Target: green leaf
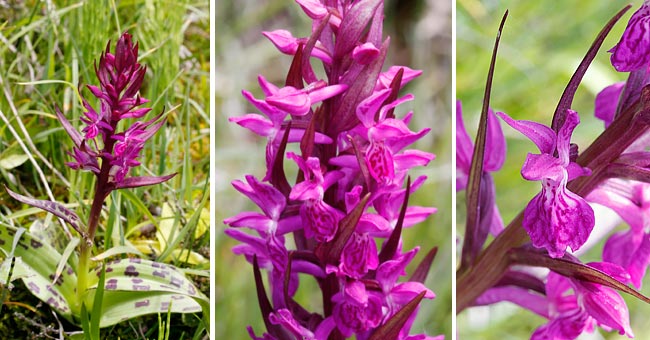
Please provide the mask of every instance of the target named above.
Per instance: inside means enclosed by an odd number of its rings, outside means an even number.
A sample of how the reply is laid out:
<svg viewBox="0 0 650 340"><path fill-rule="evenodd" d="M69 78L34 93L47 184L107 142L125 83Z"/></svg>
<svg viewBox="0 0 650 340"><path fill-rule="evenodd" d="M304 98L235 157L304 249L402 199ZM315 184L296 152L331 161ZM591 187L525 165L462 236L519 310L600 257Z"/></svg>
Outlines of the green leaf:
<svg viewBox="0 0 650 340"><path fill-rule="evenodd" d="M105 291L164 292L176 294L186 295L198 300L209 303L209 298L202 294L186 276L176 267L162 263L136 258L129 258L112 261L106 264L106 274ZM102 270L97 270L96 274L98 278ZM89 287L96 290L96 284Z"/></svg>
<svg viewBox="0 0 650 340"><path fill-rule="evenodd" d="M62 257L53 247L32 236L28 231L18 237L14 253L14 257L22 259L14 264L15 270L26 272L27 276L22 279L26 287L38 298L52 307L61 315L70 320L73 314L78 314L75 291L77 279L75 274L70 265L66 264L63 271L54 284L55 273ZM19 229L10 226L0 225L0 250L9 257L12 251L12 243Z"/></svg>
<svg viewBox="0 0 650 340"><path fill-rule="evenodd" d="M167 244L172 241L173 236L176 232L177 221L176 214L169 203L164 203L162 209L161 215L161 219L156 236L160 246L160 249L163 250L167 248Z"/></svg>
<svg viewBox="0 0 650 340"><path fill-rule="evenodd" d="M0 168L2 168L8 170L15 168L21 165L26 162L29 158L27 155L23 154L10 154L12 155L7 155L0 158Z"/></svg>
<svg viewBox="0 0 650 340"><path fill-rule="evenodd" d="M97 290L95 291L92 311L90 323L90 337L94 340L100 340L100 335L101 319L103 302L105 299L104 295L105 281L105 264L103 264L100 274L99 280L97 286Z"/></svg>
<svg viewBox="0 0 650 340"><path fill-rule="evenodd" d="M203 221L204 214L202 213L208 202L209 195L204 195L201 201L192 215L187 222L185 226L183 226L177 234L174 231L167 240L167 246L159 248L163 251L158 258L158 260L167 262L174 251L181 248L180 244L187 236L190 231L196 231L200 222Z"/></svg>
<svg viewBox="0 0 650 340"><path fill-rule="evenodd" d="M53 201L36 199L21 195L12 191L5 186L5 189L11 197L23 203L39 208L52 214L60 218L75 229L78 233L86 238L85 228L76 213L68 209L63 205L57 202L53 202Z"/></svg>
<svg viewBox="0 0 650 340"><path fill-rule="evenodd" d="M95 256L90 259L97 262L104 260L108 258L116 255L129 254L135 254L139 256L143 256L143 254L137 249L132 246L127 245L123 246L116 246L109 249L102 253Z"/></svg>
<svg viewBox="0 0 650 340"><path fill-rule="evenodd" d="M146 292L124 291L105 291L103 300L100 324L102 328L110 326L129 319L148 314L166 313L169 311L173 313L196 313L202 311L202 306L197 301L190 297L185 295L165 292Z"/></svg>

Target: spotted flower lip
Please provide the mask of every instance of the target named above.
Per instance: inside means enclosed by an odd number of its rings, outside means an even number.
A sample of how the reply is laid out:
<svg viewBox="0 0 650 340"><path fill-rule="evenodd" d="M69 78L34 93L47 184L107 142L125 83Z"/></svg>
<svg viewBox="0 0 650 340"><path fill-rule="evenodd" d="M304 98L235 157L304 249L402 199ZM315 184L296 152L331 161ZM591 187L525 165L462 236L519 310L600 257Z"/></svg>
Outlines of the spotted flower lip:
<svg viewBox="0 0 650 340"><path fill-rule="evenodd" d="M530 236L534 246L547 249L550 256L555 258L562 257L569 246L573 251L578 249L585 243L595 224L595 220L593 210L585 200L567 189L566 185L568 181L579 176L585 176L591 173L589 169L581 167L570 160L570 138L574 128L579 124L579 117L576 111L567 110L566 120L557 134L549 127L535 122L513 119L501 112L497 113L506 123L523 134L534 142L542 153L538 154L528 154L521 171L522 177L531 181L542 181L542 191L530 201L525 210L523 225Z"/></svg>

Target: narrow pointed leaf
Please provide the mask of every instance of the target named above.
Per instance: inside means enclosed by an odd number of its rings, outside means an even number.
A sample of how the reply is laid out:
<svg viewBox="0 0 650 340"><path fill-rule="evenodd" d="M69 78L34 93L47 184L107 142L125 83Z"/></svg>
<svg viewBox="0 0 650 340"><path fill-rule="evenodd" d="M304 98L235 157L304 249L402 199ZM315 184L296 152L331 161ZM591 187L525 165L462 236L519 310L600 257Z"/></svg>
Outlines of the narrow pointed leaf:
<svg viewBox="0 0 650 340"><path fill-rule="evenodd" d="M64 129L69 136L72 140L75 146L79 147L83 139L81 135L77 129L75 129L63 114L58 106L55 106L56 115Z"/></svg>
<svg viewBox="0 0 650 340"><path fill-rule="evenodd" d="M404 72L404 68L400 68L393 79L390 85L391 91L390 95L388 97L384 102L382 106L390 103L396 100L398 96ZM386 114L386 118L395 118L394 112L395 108L391 108ZM379 110L376 114L375 120L378 121Z"/></svg>
<svg viewBox="0 0 650 340"><path fill-rule="evenodd" d="M489 107L492 85L497 53L501 35L508 13L506 10L501 21L495 41L488 73L482 108L470 171L468 177L466 205L467 209L466 228L462 251L461 264L459 271L461 272L470 266L475 259L477 252L475 249L482 247L482 244L476 244L479 239L477 236L480 231L480 210L481 182L483 171Z"/></svg>
<svg viewBox="0 0 650 340"><path fill-rule="evenodd" d="M273 163L271 176L270 181L273 186L281 192L287 197L288 197L291 190L291 186L289 184L284 171L284 161L286 146L288 142L288 138L289 134L292 124L291 120L287 126L284 133L282 140L279 146Z"/></svg>
<svg viewBox="0 0 650 340"><path fill-rule="evenodd" d="M289 293L289 289L291 276L291 268L293 260L293 252L289 252L287 261L287 265L285 269L284 282L283 289L283 293L285 301L285 304L289 305L289 302L291 298Z"/></svg>
<svg viewBox="0 0 650 340"><path fill-rule="evenodd" d="M566 110L571 108L571 105L576 91L581 81L589 66L595 57L604 40L615 24L622 16L626 12L632 7L628 5L618 12L606 25L600 32L596 38L585 56L572 76L563 93L559 101L554 114L551 127L557 133L562 125L563 126L566 114Z"/></svg>
<svg viewBox="0 0 650 340"><path fill-rule="evenodd" d="M640 167L626 164L616 163L612 163L607 166L606 176L610 178L621 178L633 180L643 182L650 183L650 169Z"/></svg>
<svg viewBox="0 0 650 340"><path fill-rule="evenodd" d="M304 48L302 52L301 59L301 64L302 76L309 84L318 80L318 79L311 65L310 60L311 55L316 43L320 38L322 32L324 28L329 22L330 14L328 13L326 17L319 24L311 35Z"/></svg>
<svg viewBox="0 0 650 340"><path fill-rule="evenodd" d="M605 273L581 263L578 263L567 258L551 258L545 254L537 251L526 248L515 248L508 253L512 263L547 268L557 273L567 277L571 277L576 279L606 286L629 294L647 303L650 303L650 299L634 289L629 287Z"/></svg>
<svg viewBox="0 0 650 340"><path fill-rule="evenodd" d="M438 251L438 247L433 247L422 260L417 267L409 279L409 281L424 283L430 270L432 264Z"/></svg>
<svg viewBox="0 0 650 340"><path fill-rule="evenodd" d="M403 224L406 212L408 205L408 201L410 196L411 182L410 175L407 179L407 186L405 192L403 203L401 207L400 213L395 227L391 233L390 237L385 243L379 255L379 262L382 263L392 259L396 251L400 241Z"/></svg>
<svg viewBox="0 0 650 340"><path fill-rule="evenodd" d="M55 284L63 273L67 266L67 263L74 250L75 250L80 241L80 238L72 238L66 247L62 254L53 277L51 281L52 284Z"/></svg>
<svg viewBox="0 0 650 340"><path fill-rule="evenodd" d="M138 187L154 185L162 183L167 181L177 175L177 173L167 175L163 176L150 176L134 177L130 177L125 179L121 182L115 185L115 189L135 188Z"/></svg>
<svg viewBox="0 0 650 340"><path fill-rule="evenodd" d="M321 254L326 258L326 263L331 264L336 263L340 258L342 251L355 230L358 223L365 209L370 197L369 193L362 198L352 211L339 222L338 231L334 239L319 249L323 252ZM318 257L322 258L324 257L320 256Z"/></svg>
<svg viewBox="0 0 650 340"><path fill-rule="evenodd" d="M312 156L312 154L314 147L314 143L316 127L317 123L320 119L323 110L321 105L315 112L312 117L306 130L300 142L300 148L302 156L305 159Z"/></svg>
<svg viewBox="0 0 650 340"><path fill-rule="evenodd" d="M362 176L366 185L366 188L371 188L371 177L366 161L365 163L365 158L361 151L361 150L356 140L352 136L348 135L347 137L351 144L357 160L360 170Z"/></svg>
<svg viewBox="0 0 650 340"><path fill-rule="evenodd" d="M284 286L283 293L286 305L293 315L300 319L305 319L309 317L310 313L292 298L289 293L289 287L291 276L291 267L293 262L294 256L297 252L291 251L288 256L288 261L286 269L285 267Z"/></svg>
<svg viewBox="0 0 650 340"><path fill-rule="evenodd" d="M273 308L267 295L265 289L256 255L254 255L253 260L253 264L254 276L258 300L263 319L266 327L269 333L275 337L280 338L283 333L280 327L271 323L269 319L269 315L273 312Z"/></svg>
<svg viewBox="0 0 650 340"><path fill-rule="evenodd" d="M531 290L536 291L542 294L546 294L546 288L545 284L542 280L535 276L527 273L511 270L506 273L499 281L495 286L516 286Z"/></svg>
<svg viewBox="0 0 650 340"><path fill-rule="evenodd" d="M87 237L83 227L83 224L76 213L66 208L61 204L53 201L36 199L21 195L10 190L9 188L5 187L10 196L21 202L41 209L50 213L60 218L71 226L81 235L85 238Z"/></svg>
<svg viewBox="0 0 650 340"><path fill-rule="evenodd" d="M91 337L94 339L100 339L100 332L102 311L102 307L104 299L105 277L105 264L102 264L101 275L100 273L98 284L94 294L93 308L92 310L90 326Z"/></svg>
<svg viewBox="0 0 650 340"><path fill-rule="evenodd" d="M374 331L369 340L397 339L400 331L411 315L423 298L426 292L423 291L405 305L394 315L381 326Z"/></svg>
<svg viewBox="0 0 650 340"><path fill-rule="evenodd" d="M299 44L298 48L295 54L285 81L285 86L290 86L301 90L304 86L302 78L302 72L301 74L302 66L303 44Z"/></svg>

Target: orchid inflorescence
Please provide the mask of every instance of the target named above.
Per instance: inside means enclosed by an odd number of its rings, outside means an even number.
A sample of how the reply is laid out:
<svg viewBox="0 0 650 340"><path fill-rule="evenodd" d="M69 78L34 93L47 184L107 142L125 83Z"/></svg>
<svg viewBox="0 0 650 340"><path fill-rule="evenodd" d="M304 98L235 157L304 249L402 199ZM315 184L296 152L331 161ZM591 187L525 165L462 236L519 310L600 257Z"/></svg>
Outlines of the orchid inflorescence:
<svg viewBox="0 0 650 340"><path fill-rule="evenodd" d="M118 41L115 54L110 53L110 42L101 57L95 71L101 86L87 85L87 87L100 102L100 109L96 110L83 96L84 116L80 118L86 126L82 129L83 136L73 128L61 112L57 109L57 116L75 144L73 154L74 161L66 164L72 168L91 171L98 177L99 181L111 188L121 188L155 184L167 180L172 177L149 178L144 183L142 179L127 178L130 169L140 165L137 159L146 141L154 135L165 123L165 119L161 119L162 113L148 121L136 121L123 131L118 133L117 128L119 122L129 118L143 118L152 108L140 107L150 101L140 96L139 91L147 69L137 62L138 44L133 45L131 35L124 33ZM103 190L102 194L108 194L111 190Z"/></svg>
<svg viewBox="0 0 650 340"><path fill-rule="evenodd" d="M458 190L467 189L468 216L478 212L479 218L467 223L461 265L458 270L458 312L473 305L487 305L502 301L510 301L549 320L533 332L532 339L574 339L584 332L593 332L597 326L633 338L627 305L616 289L633 295L646 302L650 300L629 286L640 288L650 262L650 234L647 227L647 206L650 189L650 156L647 140L649 123L650 83L650 37L650 3L646 2L632 16L620 40L610 51L612 64L617 71L630 73L627 81L611 85L598 94L595 103L595 116L605 122L605 130L593 143L581 152L571 140L572 133L580 121L578 113L570 108L576 89L607 34L629 6L619 12L600 33L565 89L557 107L550 127L536 122L514 119L505 113L487 110L497 42L490 71L477 142L481 149L475 149L463 125L460 101L457 107L457 170L459 174ZM538 147L540 153L528 153L520 173L527 181L541 181L541 190L505 229L495 202L495 190L491 174L502 166L505 156L505 140L497 117L528 138ZM630 228L626 231L592 233L595 228L603 228L596 219L591 203L597 203L613 209ZM583 264L574 252L585 250L587 239L607 235L602 252L602 261ZM550 268L549 274L541 274L527 266ZM494 240L483 250L488 234L494 235Z"/></svg>
<svg viewBox="0 0 650 340"><path fill-rule="evenodd" d="M264 98L259 100L250 92L243 90L243 95L261 114L246 114L229 120L266 138L266 173L262 181L252 175L233 182L233 186L257 205L262 212L243 212L224 221L229 226L224 233L242 243L232 248L235 254L244 255L253 266L259 301L267 331L259 338L251 327L249 333L253 339L338 339L355 335L359 339L427 339L425 335L408 336L421 299L434 299L434 293L422 284L435 254L434 247L407 282L398 282L419 249L402 250L401 229L419 223L435 212L435 208L408 206L408 196L422 185L427 177L421 176L411 182L408 172L413 167L426 165L435 158L433 154L406 148L428 133L430 129L413 132L408 127L412 111L400 118L395 115L396 106L413 99L413 95L398 96L400 89L422 73L403 66L393 66L382 72L390 40L382 40L383 0L350 2L338 1L296 0L313 22L311 36L296 39L291 32L280 30L262 33L282 52L294 57L284 85L280 88L260 75L258 79ZM310 312L294 300L299 284L299 274L312 275L322 291L323 314ZM298 175L294 186L288 182L284 167L285 158L298 169ZM311 65L312 57L321 61L328 80L319 79ZM261 269L267 270L271 294L269 299L261 277ZM300 153L286 151L288 143L299 143ZM293 238L295 248L287 244ZM383 242L379 251L376 241Z"/></svg>

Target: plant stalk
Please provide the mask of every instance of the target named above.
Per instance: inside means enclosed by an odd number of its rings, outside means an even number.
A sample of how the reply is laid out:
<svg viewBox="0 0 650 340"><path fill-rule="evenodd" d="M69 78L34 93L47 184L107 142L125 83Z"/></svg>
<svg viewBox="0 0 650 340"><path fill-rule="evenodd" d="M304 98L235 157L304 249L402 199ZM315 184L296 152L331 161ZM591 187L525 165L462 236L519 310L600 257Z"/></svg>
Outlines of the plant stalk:
<svg viewBox="0 0 650 340"><path fill-rule="evenodd" d="M84 239L80 244L80 248L79 263L77 273L77 304L80 311L84 302L86 292L89 286L88 278L90 266L90 259L94 243L94 239L99 222L104 201L112 189L108 183L111 166L110 161L101 155L102 163L100 172L97 176L95 188L95 193L88 219L87 230L87 234L83 235ZM111 154L115 142L109 135L104 139L105 145L104 152Z"/></svg>

